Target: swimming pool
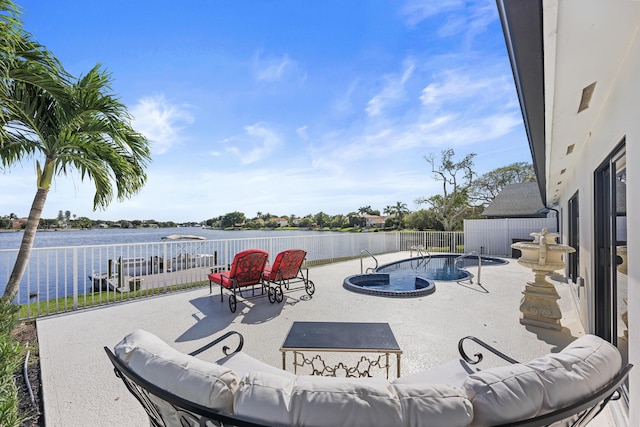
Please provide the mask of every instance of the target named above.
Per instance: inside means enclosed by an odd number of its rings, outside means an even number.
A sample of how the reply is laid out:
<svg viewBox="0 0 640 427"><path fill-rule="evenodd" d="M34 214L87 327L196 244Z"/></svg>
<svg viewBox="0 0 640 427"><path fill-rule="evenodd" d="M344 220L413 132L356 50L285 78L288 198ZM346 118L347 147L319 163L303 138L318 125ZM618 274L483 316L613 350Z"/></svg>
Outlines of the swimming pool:
<svg viewBox="0 0 640 427"><path fill-rule="evenodd" d="M462 257L458 254L437 254L435 255L410 258L391 263L378 267L373 274L365 274L350 276L345 279L343 285L346 289L356 292L385 296L400 297L409 297L426 295L435 291L435 281L456 281L471 280L474 276L464 268L478 266L478 257ZM493 257L481 256L481 266L508 264L505 260Z"/></svg>
<svg viewBox="0 0 640 427"><path fill-rule="evenodd" d="M414 297L426 295L435 292L435 283L432 281L419 276L409 277L405 277L399 280L396 278L392 279L390 274L386 273L374 273L370 274L355 275L345 278L343 286L350 291L372 295L386 296L391 297Z"/></svg>

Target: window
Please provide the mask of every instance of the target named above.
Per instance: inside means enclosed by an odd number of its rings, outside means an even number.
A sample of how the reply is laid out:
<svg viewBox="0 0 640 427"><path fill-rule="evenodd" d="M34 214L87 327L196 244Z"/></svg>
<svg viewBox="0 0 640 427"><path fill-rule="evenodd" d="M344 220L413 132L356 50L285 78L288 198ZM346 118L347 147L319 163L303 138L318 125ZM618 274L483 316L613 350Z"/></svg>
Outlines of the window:
<svg viewBox="0 0 640 427"><path fill-rule="evenodd" d="M579 273L579 209L578 192L576 192L568 202L568 244L575 249L575 252L568 254L568 274L570 279L576 284Z"/></svg>

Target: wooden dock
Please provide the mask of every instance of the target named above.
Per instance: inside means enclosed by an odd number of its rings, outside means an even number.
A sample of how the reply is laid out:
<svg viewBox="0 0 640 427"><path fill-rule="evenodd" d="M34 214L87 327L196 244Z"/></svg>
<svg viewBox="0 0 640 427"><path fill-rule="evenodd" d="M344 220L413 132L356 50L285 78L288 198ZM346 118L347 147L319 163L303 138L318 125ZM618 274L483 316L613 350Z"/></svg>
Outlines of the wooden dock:
<svg viewBox="0 0 640 427"><path fill-rule="evenodd" d="M99 291L96 287L96 281L101 281L103 291L107 285L109 290L120 292L128 292L136 290L163 289L201 282L208 282L207 276L213 270L219 272L225 271L228 266L214 266L212 267L196 267L174 271L165 271L161 273L145 275L116 277L96 276L92 278L94 286L94 291Z"/></svg>

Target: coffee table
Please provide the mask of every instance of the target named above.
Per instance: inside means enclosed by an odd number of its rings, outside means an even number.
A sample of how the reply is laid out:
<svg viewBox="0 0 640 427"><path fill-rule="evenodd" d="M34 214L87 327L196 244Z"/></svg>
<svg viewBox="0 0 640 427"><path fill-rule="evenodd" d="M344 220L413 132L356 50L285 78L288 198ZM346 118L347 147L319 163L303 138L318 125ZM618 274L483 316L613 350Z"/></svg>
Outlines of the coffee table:
<svg viewBox="0 0 640 427"><path fill-rule="evenodd" d="M374 367L386 370L386 374L388 379L390 366L389 355L395 353L397 365L397 377L400 377L400 360L402 352L388 323L332 322L293 322L284 342L281 347L283 369L286 369L286 352L293 352L293 370L297 374L297 368L307 365L311 366L314 375L336 376L337 371L344 371L346 377L358 377L371 376L370 371ZM335 365L327 365L319 354L321 352L346 352L379 354L377 358L373 357L362 356L356 365L350 367L341 362ZM309 359L301 352L316 353L314 357Z"/></svg>

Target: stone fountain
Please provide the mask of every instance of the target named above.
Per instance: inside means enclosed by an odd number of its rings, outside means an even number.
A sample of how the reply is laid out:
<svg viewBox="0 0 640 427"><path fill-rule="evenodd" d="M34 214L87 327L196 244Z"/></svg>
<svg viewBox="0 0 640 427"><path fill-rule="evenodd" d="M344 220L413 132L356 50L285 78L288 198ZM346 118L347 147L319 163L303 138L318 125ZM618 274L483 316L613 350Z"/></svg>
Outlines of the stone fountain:
<svg viewBox="0 0 640 427"><path fill-rule="evenodd" d="M562 316L558 302L560 297L553 284L546 280L547 274L564 268L565 264L562 258L562 254L575 252L575 249L569 246L556 243L557 233L548 233L546 227L539 233L533 233L529 234L535 239L531 242L520 242L514 243L510 246L521 251L522 256L518 259L518 263L534 271L534 281L527 281L520 306L522 317L519 323L557 330L561 329L560 320Z"/></svg>

